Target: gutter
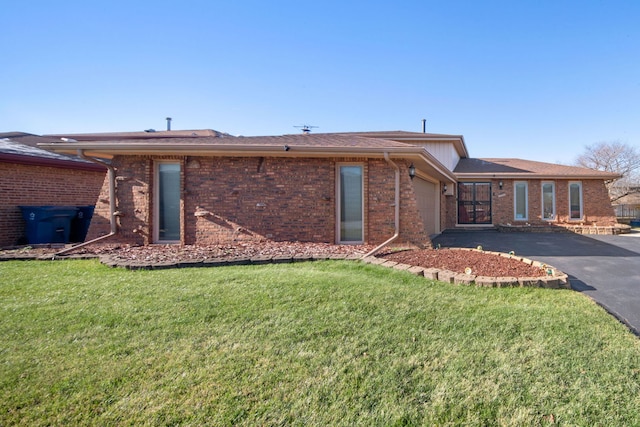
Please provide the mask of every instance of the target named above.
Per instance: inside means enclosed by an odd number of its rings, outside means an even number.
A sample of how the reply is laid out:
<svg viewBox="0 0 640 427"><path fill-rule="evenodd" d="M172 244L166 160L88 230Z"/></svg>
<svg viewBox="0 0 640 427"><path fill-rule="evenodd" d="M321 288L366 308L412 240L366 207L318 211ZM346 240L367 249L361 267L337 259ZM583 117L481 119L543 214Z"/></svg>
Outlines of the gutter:
<svg viewBox="0 0 640 427"><path fill-rule="evenodd" d="M361 259L368 258L366 257L372 256L378 252L386 246L394 241L399 237L400 231L400 170L396 163L391 160L389 156L389 153L385 151L384 156L385 161L392 166L395 170L395 234L390 238L378 246L368 253L364 255Z"/></svg>
<svg viewBox="0 0 640 427"><path fill-rule="evenodd" d="M115 213L116 211L116 197L115 168L111 165L98 159L89 157L85 155L83 150L79 149L77 153L80 158L99 164L107 168L108 172L109 190L110 214L110 233L92 240L64 249L54 254L54 257L102 240L106 239L117 234L117 226Z"/></svg>

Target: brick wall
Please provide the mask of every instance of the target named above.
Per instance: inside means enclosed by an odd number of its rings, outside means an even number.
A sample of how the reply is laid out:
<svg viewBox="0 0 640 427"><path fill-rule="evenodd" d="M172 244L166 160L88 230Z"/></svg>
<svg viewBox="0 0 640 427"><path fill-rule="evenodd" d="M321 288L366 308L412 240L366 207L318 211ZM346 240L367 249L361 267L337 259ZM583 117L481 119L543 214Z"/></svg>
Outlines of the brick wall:
<svg viewBox="0 0 640 427"><path fill-rule="evenodd" d="M221 244L233 241L269 238L278 241L302 241L336 243L336 168L339 163L361 164L364 172L365 241L374 244L383 242L394 234L394 199L395 171L384 160L355 158L308 159L262 157L224 158L214 157L174 157L182 166L182 214L183 244ZM154 221L153 214L153 161L173 159L168 157L128 156L116 156L111 163L117 170L117 203L119 235L111 241L145 244L153 242ZM424 229L408 174L401 174L401 240L430 245ZM109 233L109 216L108 183L105 179L89 234L89 239ZM400 170L405 170L409 166L399 161Z"/></svg>
<svg viewBox="0 0 640 427"><path fill-rule="evenodd" d="M26 165L0 162L0 246L10 246L19 243L24 243L25 225L19 206L66 205L77 206L94 205L106 172L96 172L45 166Z"/></svg>
<svg viewBox="0 0 640 427"><path fill-rule="evenodd" d="M582 223L589 225L608 226L615 225L617 221L603 180L578 180L582 183L583 199L583 209L584 217L580 220L571 220L569 214L569 203L568 199L569 185L574 180L555 180L556 214L557 219L553 221L542 220L542 197L541 188L542 182L548 182L552 180L528 180L528 219L519 221L514 219L514 180L502 180L503 184L502 191L499 187L499 180L493 180L492 185L492 211L494 224L502 224L523 225L527 223L534 225L555 225Z"/></svg>

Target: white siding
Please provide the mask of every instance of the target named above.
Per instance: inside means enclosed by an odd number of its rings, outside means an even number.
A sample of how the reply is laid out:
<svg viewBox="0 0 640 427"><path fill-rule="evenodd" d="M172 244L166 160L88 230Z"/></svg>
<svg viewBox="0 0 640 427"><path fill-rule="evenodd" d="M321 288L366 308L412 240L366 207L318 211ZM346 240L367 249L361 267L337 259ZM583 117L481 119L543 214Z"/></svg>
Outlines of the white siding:
<svg viewBox="0 0 640 427"><path fill-rule="evenodd" d="M457 152L453 144L454 143L436 142L431 143L426 143L422 144L427 150L431 154L446 167L450 170L454 169L460 159L460 157Z"/></svg>

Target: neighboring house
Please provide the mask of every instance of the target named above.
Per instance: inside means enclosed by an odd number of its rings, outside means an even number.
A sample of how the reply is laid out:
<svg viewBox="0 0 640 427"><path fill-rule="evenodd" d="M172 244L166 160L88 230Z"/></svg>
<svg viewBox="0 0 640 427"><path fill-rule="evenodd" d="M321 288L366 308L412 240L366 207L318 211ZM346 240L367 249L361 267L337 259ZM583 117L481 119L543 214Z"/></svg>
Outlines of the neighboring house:
<svg viewBox="0 0 640 427"><path fill-rule="evenodd" d="M430 246L430 237L447 228L539 225L550 226L596 225L606 232L615 232L616 220L603 183L618 176L588 169L511 159L470 159L462 136L397 131L246 137L235 137L213 131L211 136L199 136L198 131L193 136L162 138L166 132L157 132L151 138L98 140L61 141L44 145L47 149L62 153L83 153L87 156L110 160L113 175L105 181L90 230L90 239L116 231L113 241L136 243L222 244L241 240L264 239L352 244L360 243L379 244L393 240Z"/></svg>
<svg viewBox="0 0 640 427"><path fill-rule="evenodd" d="M50 142L54 139L18 132L0 133L0 248L25 243L25 223L19 206L67 205L74 206L95 205L106 173L106 168L79 158L55 153L36 147L39 142Z"/></svg>

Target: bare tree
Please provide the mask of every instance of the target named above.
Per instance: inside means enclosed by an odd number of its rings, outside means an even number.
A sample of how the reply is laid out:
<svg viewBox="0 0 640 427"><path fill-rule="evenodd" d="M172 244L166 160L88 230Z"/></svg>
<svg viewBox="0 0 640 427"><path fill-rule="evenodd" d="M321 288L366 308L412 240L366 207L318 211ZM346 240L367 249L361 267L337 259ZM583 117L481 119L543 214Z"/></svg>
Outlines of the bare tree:
<svg viewBox="0 0 640 427"><path fill-rule="evenodd" d="M612 202L634 193L640 193L640 152L634 147L619 141L612 142L601 142L591 145L585 147L585 152L576 159L576 165L596 170L617 173L623 176L618 179L605 182Z"/></svg>

